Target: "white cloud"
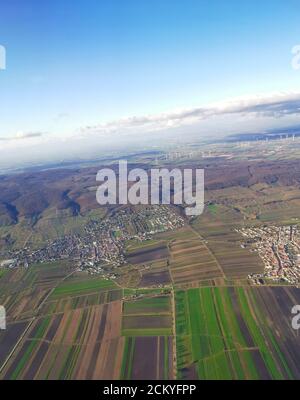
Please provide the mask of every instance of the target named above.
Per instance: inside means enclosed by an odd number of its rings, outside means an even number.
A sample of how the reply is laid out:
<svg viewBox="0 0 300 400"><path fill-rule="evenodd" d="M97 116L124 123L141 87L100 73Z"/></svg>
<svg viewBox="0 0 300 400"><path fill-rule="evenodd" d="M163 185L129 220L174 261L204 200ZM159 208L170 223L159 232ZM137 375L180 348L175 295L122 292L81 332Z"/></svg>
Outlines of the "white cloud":
<svg viewBox="0 0 300 400"><path fill-rule="evenodd" d="M27 132L19 131L15 136L9 137L0 137L0 141L12 141L29 139L43 136L45 134L42 132Z"/></svg>
<svg viewBox="0 0 300 400"><path fill-rule="evenodd" d="M119 119L108 123L82 127L76 131L62 134L58 131L48 134L41 132L20 132L9 138L0 138L0 168L9 168L12 163L23 165L41 164L58 160L77 160L98 157L113 149L153 146L178 140L219 138L231 134L258 132L295 125L300 125L300 92L283 92L264 95L251 96L236 98L204 106L162 113L154 115L136 116Z"/></svg>
<svg viewBox="0 0 300 400"><path fill-rule="evenodd" d="M242 116L263 117L272 117L276 118L287 115L300 114L300 92L293 92L277 93L266 95L262 95L243 97L232 99L202 107L193 108L163 113L155 115L141 116L134 116L117 120L104 124L84 127L80 129L81 134L94 133L102 135L115 133L124 134L138 130L140 133L193 124L203 120L230 114L238 114Z"/></svg>

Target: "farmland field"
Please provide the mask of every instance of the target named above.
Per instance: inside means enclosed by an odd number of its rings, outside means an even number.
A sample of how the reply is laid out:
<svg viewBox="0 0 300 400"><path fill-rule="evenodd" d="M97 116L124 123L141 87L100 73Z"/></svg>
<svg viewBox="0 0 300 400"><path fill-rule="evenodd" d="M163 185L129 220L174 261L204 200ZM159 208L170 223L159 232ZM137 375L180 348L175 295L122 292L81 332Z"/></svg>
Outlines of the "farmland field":
<svg viewBox="0 0 300 400"><path fill-rule="evenodd" d="M161 285L167 285L171 284L171 278L168 266L168 262L166 261L162 261L164 262L156 262L154 263L152 262L148 269L143 271L139 285L141 287L145 287Z"/></svg>
<svg viewBox="0 0 300 400"><path fill-rule="evenodd" d="M148 336L146 337L125 337L125 346L120 379L173 379L173 350L172 337L168 336Z"/></svg>
<svg viewBox="0 0 300 400"><path fill-rule="evenodd" d="M147 297L130 301L123 302L123 317L122 332L125 336L125 345L121 373L121 379L169 379L173 378L173 353L172 322L171 299L169 295L161 295L153 293L149 291Z"/></svg>
<svg viewBox="0 0 300 400"><path fill-rule="evenodd" d="M19 272L19 277L14 270L2 276L2 287L9 289L9 286L19 288L21 283L25 288L14 297L2 292L3 303L7 305L10 314L7 331L0 331L0 378L8 379L117 379L122 375L121 371L126 359L128 343L135 342L135 350L133 354L132 376L141 377L147 368L141 369L141 348L149 344L149 349L154 348L153 359L153 374L164 379L173 376L173 354L172 317L170 289L123 289L110 280L93 277L75 272L71 274L68 268L61 270L61 274L57 273L58 264L50 264ZM25 282L31 285L26 287Z"/></svg>
<svg viewBox="0 0 300 400"><path fill-rule="evenodd" d="M126 336L151 336L168 335L172 334L172 321L170 296L154 296L138 300L136 300L123 303L123 310L122 333Z"/></svg>
<svg viewBox="0 0 300 400"><path fill-rule="evenodd" d="M131 251L127 256L127 260L132 264L138 264L161 259L167 258L168 254L168 250L166 246L162 245L157 245L155 246L143 247L143 248L135 251Z"/></svg>
<svg viewBox="0 0 300 400"><path fill-rule="evenodd" d="M266 322L266 312L262 300L267 296L276 296L276 288L262 288L257 291L250 288L233 287L227 288L212 288L190 289L186 291L179 290L175 292L176 306L176 333L178 378L185 378L196 377L200 379L286 379L299 378L300 370L291 357L295 347L299 353L300 345L296 340L294 332L289 328L287 338L283 345L280 335L286 335L286 327L276 326L275 335L273 330ZM277 307L281 308L278 302ZM282 293L277 295L282 297Z"/></svg>
<svg viewBox="0 0 300 400"><path fill-rule="evenodd" d="M297 332L291 325L291 307L300 303L300 289L279 281L255 285L250 281L249 274L262 273L264 266L259 254L244 242L240 232L243 227L260 227L273 221L288 223L299 215L299 189L295 186L275 186L269 183L273 176L267 176L268 182L254 182L238 184L249 177L249 168L242 168L235 184L234 177L229 177L230 183L225 188L218 173L211 167L213 176L208 183L206 206L203 214L184 222L179 228L163 231L159 230L152 237L134 236L152 225L146 218L126 222L126 228L134 235L122 238L123 221L118 219L107 242L122 240L120 248L125 263L120 265L95 260L94 250L87 255L87 269L78 267L78 259L32 263L31 267L0 268L0 304L5 306L7 317L7 329L0 332L0 379L228 379L300 379L300 344ZM82 234L84 225L79 216L73 220L61 210L54 216L52 207L37 221L34 233L30 236L22 218L20 226L11 227L12 237L20 230L19 242L37 245L47 237L42 230L49 228L49 236L59 237L75 228L76 235ZM84 221L102 218L108 210L83 212ZM8 228L0 227L4 233Z"/></svg>
<svg viewBox="0 0 300 400"><path fill-rule="evenodd" d="M299 289L290 287L251 287L242 279L244 272L238 267L250 259L248 253L239 249L232 259L232 269L238 273L232 275L223 255L232 251L230 245L223 247L215 228L211 230L208 242L193 229L184 228L181 232L159 235L159 241L150 244L149 248L165 243L169 253L168 259L147 261L141 268L139 288L123 287L113 281L77 272L67 263L50 263L27 269L6 271L0 278L0 299L8 311L8 329L0 334L0 377L4 379L106 379L221 379L300 379L300 369L297 361L300 356L300 347L296 332L291 328L290 313L291 306L300 302ZM236 232L228 232L223 238L236 247ZM234 261L246 254L246 258L234 265Z"/></svg>
<svg viewBox="0 0 300 400"><path fill-rule="evenodd" d="M79 309L38 319L33 323L31 328L21 342L14 356L7 365L3 373L3 378L16 379L97 379L108 377L117 377L118 373L120 360L117 355L122 352L123 341L120 335L121 303L117 301L109 304L91 307L87 309Z"/></svg>
<svg viewBox="0 0 300 400"><path fill-rule="evenodd" d="M241 247L240 243L241 237L235 230L237 225L239 227L239 221L234 224L222 222L221 216L219 214L216 218L215 211L212 216L217 219L214 222L210 216L208 220L205 220L209 217L206 215L201 216L193 225L194 229L208 242L207 245L211 253L222 270L227 279L239 279L246 278L249 273L260 273L263 269L263 265L261 260L256 253L252 253L246 249ZM220 208L217 208L218 212L221 212Z"/></svg>
<svg viewBox="0 0 300 400"><path fill-rule="evenodd" d="M201 242L199 238L196 237L192 240L176 240L170 244L170 250L171 254L170 261L170 271L174 284L184 284L214 278L223 277L223 272L214 257L205 244Z"/></svg>
<svg viewBox="0 0 300 400"><path fill-rule="evenodd" d="M95 278L93 279L89 279L85 280L65 282L54 289L52 296L54 299L57 298L69 296L77 296L83 293L85 294L92 292L104 291L112 289L117 289L117 287L112 281Z"/></svg>

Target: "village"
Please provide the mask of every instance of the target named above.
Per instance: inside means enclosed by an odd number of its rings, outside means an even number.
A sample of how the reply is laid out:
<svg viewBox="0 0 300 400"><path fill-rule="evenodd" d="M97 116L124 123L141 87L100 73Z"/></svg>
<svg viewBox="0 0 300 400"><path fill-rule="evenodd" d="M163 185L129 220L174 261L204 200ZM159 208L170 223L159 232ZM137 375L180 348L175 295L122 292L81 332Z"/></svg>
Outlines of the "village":
<svg viewBox="0 0 300 400"><path fill-rule="evenodd" d="M247 228L243 228L238 230L246 240L240 245L244 248L250 248L250 250L258 253L262 260L264 265L264 272L261 274L252 274L248 276L251 283L256 284L261 284L267 281L282 282L289 284L300 284L300 231L298 226L291 225L289 226L270 226Z"/></svg>
<svg viewBox="0 0 300 400"><path fill-rule="evenodd" d="M83 228L84 232L65 236L51 241L48 241L44 247L36 250L32 249L28 246L18 250L9 252L7 259L1 262L1 266L10 268L21 267L28 268L31 264L43 263L60 260L73 260L80 270L85 270L91 273L102 273L104 264L112 267L116 267L126 264L126 245L128 241L133 240L140 242L151 239L154 234L170 230L176 229L184 225L185 222L183 218L175 212L173 208L166 206L148 206L132 213L128 208L120 209L109 216L102 220L92 220Z"/></svg>

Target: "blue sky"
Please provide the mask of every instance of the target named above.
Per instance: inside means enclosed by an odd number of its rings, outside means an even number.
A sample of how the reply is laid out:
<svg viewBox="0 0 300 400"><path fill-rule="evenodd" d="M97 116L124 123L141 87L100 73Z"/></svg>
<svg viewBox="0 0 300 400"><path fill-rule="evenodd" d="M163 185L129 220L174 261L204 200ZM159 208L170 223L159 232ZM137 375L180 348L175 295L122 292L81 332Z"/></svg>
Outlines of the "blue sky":
<svg viewBox="0 0 300 400"><path fill-rule="evenodd" d="M299 0L232 1L170 0L150 1L126 0L2 0L0 7L0 43L7 49L7 69L0 72L0 137L13 137L19 132L42 132L48 134L62 135L84 128L124 117L150 115L177 109L197 107L232 97L251 94L295 90L299 89L300 72L291 68L291 48L300 43Z"/></svg>

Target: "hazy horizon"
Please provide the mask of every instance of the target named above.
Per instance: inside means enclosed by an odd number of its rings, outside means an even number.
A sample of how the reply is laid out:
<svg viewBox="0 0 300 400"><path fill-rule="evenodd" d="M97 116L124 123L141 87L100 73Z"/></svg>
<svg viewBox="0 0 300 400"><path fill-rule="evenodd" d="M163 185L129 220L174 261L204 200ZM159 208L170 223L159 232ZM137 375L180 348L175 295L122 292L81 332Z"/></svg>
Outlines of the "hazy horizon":
<svg viewBox="0 0 300 400"><path fill-rule="evenodd" d="M51 1L45 5L35 0L13 0L0 6L0 45L6 49L6 69L0 71L0 170L79 158L87 159L126 146L130 148L158 146L165 142L191 140L208 140L241 133L262 132L271 129L299 126L300 95L299 70L292 67L292 49L300 42L300 31L297 15L298 1L264 3L256 1L246 4L236 1L224 2L173 1L142 3L134 0L126 2L115 1L108 4L90 0L88 8L85 1L65 2L62 8L59 1Z"/></svg>

